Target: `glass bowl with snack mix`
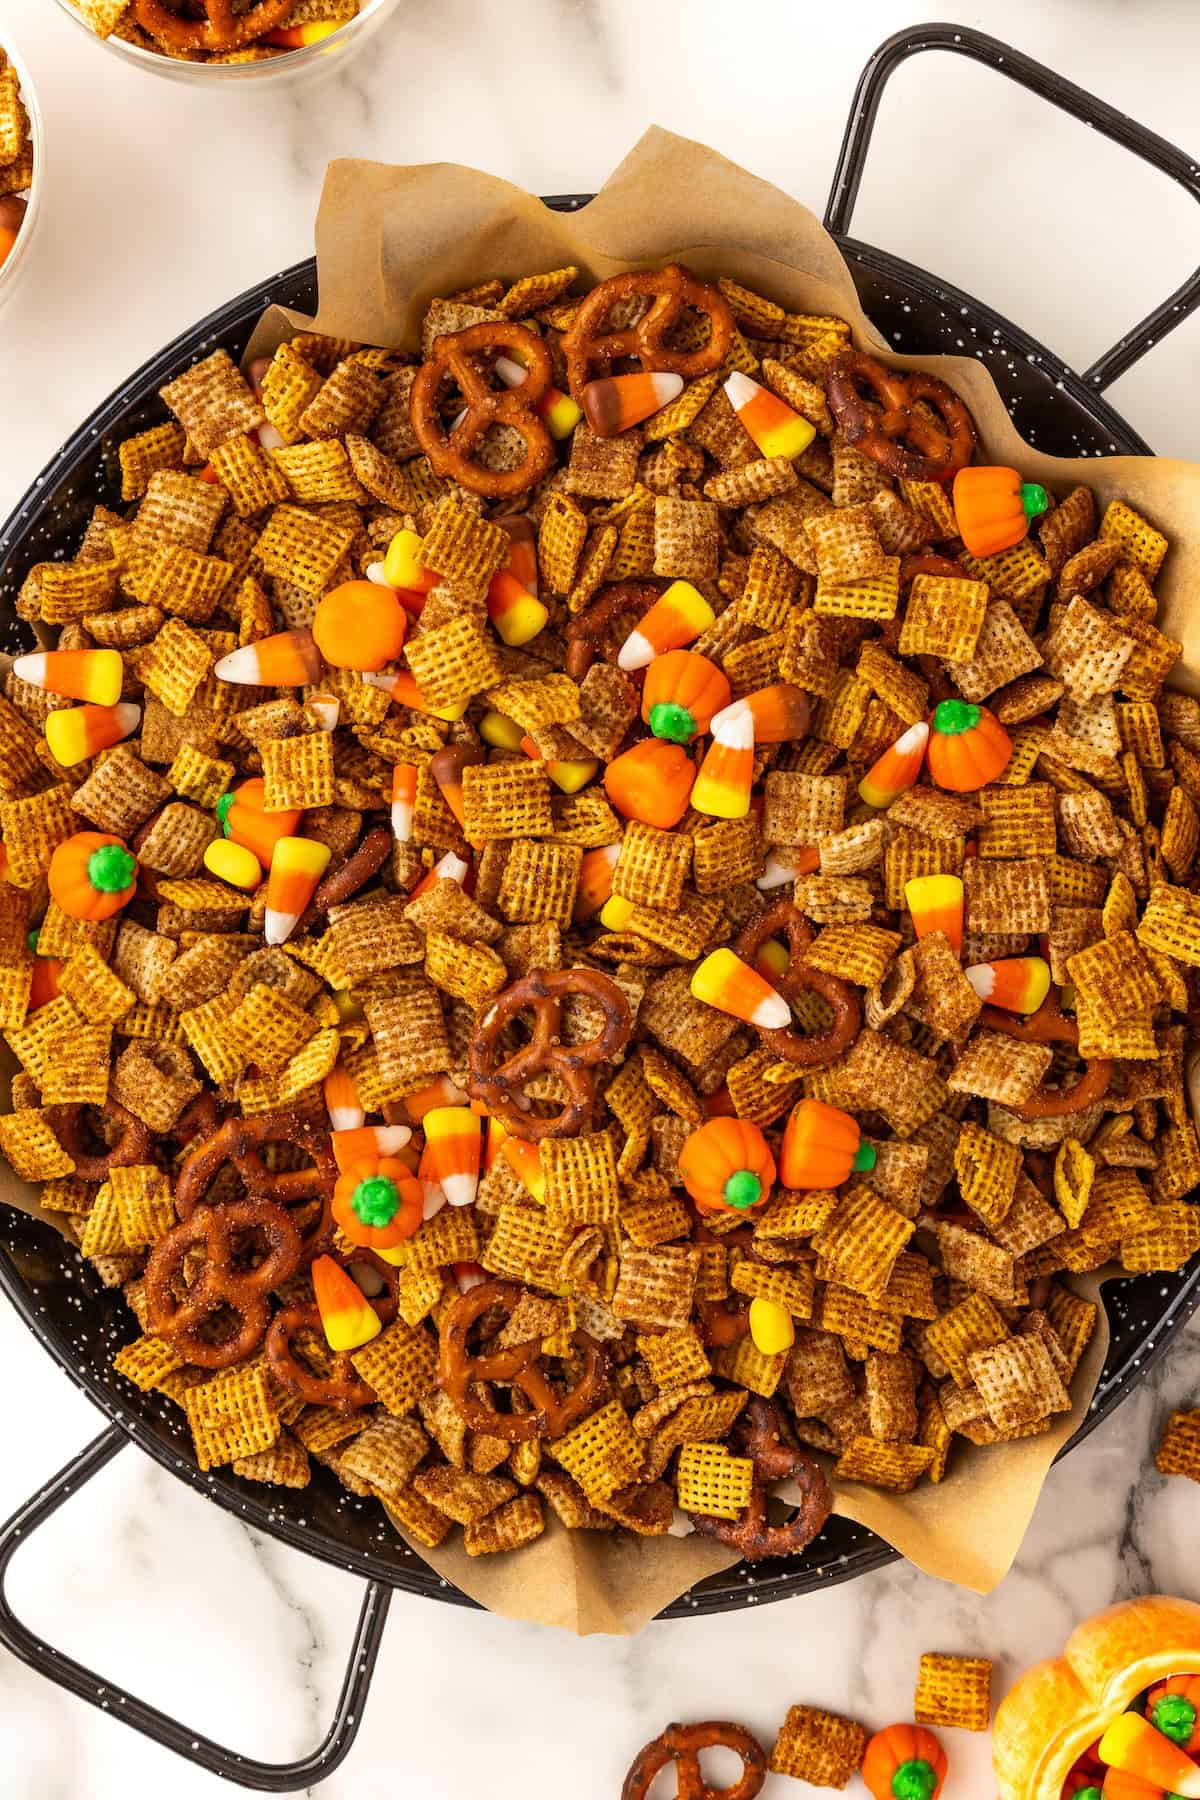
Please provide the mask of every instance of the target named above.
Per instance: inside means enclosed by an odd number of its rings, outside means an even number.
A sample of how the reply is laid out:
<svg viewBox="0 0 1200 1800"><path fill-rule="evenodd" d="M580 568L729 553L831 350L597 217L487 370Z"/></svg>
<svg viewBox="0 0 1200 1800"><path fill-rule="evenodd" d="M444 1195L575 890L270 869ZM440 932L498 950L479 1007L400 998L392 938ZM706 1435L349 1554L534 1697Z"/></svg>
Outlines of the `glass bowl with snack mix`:
<svg viewBox="0 0 1200 1800"><path fill-rule="evenodd" d="M1 1023L19 1067L0 1148L132 1312L115 1373L183 1408L201 1468L302 1487L320 1462L425 1547L461 1528L470 1555L515 1550L550 1529L707 1532L749 1560L797 1553L822 1529L833 1475L901 1494L1064 1415L1098 1312L1075 1282L1103 1266L1172 1271L1200 1249L1200 1154L1182 1075L1199 957L1200 702L1165 686L1181 648L1154 625L1167 525L1080 486L1055 495L980 461L972 415L948 385L857 353L843 320L788 313L726 276L712 284L673 264L580 288L569 266L432 300L412 356L301 331L243 372L218 349L163 387L164 418L119 444L120 490L95 509L73 560L35 566L17 600L41 647L14 662L0 701ZM767 1503L785 1481L790 1517Z"/></svg>
<svg viewBox="0 0 1200 1800"><path fill-rule="evenodd" d="M40 110L28 72L13 47L0 44L0 309L14 293L19 273L29 254L39 217L44 173L43 127Z"/></svg>
<svg viewBox="0 0 1200 1800"><path fill-rule="evenodd" d="M105 46L135 66L172 79L201 83L221 80L275 80L318 69L333 70L344 66L346 56L364 44L395 6L397 0L57 0L64 11Z"/></svg>

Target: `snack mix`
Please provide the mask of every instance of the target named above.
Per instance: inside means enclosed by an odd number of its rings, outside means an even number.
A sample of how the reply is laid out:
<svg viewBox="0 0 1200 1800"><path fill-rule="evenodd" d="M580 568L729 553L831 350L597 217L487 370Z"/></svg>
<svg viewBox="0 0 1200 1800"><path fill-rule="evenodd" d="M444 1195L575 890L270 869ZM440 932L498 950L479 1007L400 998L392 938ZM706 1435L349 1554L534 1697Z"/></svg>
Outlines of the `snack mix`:
<svg viewBox="0 0 1200 1800"><path fill-rule="evenodd" d="M359 0L71 0L85 21L101 39L114 37L179 61L220 63L242 63L268 60L328 39L359 13Z"/></svg>
<svg viewBox="0 0 1200 1800"><path fill-rule="evenodd" d="M1200 1156L1182 1073L1199 965L1200 701L1164 686L1181 649L1155 625L1165 522L977 464L973 419L943 381L888 369L852 347L849 326L674 267L613 276L579 298L570 266L431 301L417 357L302 332L243 372L218 349L164 387L164 418L115 447L121 490L95 509L73 559L33 567L17 602L41 647L15 661L0 700L0 1025L19 1065L0 1149L132 1311L140 1333L114 1357L120 1376L184 1409L200 1468L301 1488L315 1459L426 1548L460 1528L471 1556L527 1545L555 1514L568 1528L656 1535L693 1526L748 1558L794 1555L822 1529L835 1477L902 1495L980 1447L1048 1432L1064 1414L1098 1314L1071 1279L1116 1263L1131 1272L1178 1270L1200 1246ZM987 1724L986 1665L925 1658L917 1723ZM799 1708L770 1766L856 1768L866 1736Z"/></svg>
<svg viewBox="0 0 1200 1800"><path fill-rule="evenodd" d="M14 248L27 211L27 196L33 181L33 146L28 116L21 99L17 73L0 45L0 270Z"/></svg>

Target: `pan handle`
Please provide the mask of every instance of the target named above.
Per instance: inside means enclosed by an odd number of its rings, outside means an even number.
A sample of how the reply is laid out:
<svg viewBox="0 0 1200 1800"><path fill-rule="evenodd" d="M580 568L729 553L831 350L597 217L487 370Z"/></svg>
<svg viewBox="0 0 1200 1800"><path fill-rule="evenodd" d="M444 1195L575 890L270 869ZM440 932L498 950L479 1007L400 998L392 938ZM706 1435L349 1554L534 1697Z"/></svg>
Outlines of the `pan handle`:
<svg viewBox="0 0 1200 1800"><path fill-rule="evenodd" d="M0 1643L39 1674L217 1776L255 1791L286 1794L301 1791L329 1776L343 1762L356 1737L380 1646L391 1590L376 1582L368 1582L349 1657L347 1669L331 1727L322 1742L307 1755L291 1763L261 1762L228 1749L113 1684L36 1636L14 1613L4 1586L9 1565L21 1545L130 1441L119 1427L113 1424L0 1527Z"/></svg>
<svg viewBox="0 0 1200 1800"><path fill-rule="evenodd" d="M1174 179L1195 199L1200 201L1200 165L1161 137L1023 53L986 34L947 22L912 26L892 36L875 51L860 76L834 174L824 220L826 228L839 239L847 236L884 87L899 65L917 53L938 50L963 55L1011 79ZM1103 391L1158 341L1185 320L1200 303L1200 267L1183 284L1083 372L1082 380L1095 391Z"/></svg>

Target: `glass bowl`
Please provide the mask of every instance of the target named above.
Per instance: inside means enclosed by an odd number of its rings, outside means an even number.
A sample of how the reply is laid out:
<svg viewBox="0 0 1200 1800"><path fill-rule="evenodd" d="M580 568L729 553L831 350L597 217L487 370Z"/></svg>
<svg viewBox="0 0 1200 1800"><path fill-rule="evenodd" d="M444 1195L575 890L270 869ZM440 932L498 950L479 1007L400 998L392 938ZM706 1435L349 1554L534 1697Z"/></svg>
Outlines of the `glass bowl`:
<svg viewBox="0 0 1200 1800"><path fill-rule="evenodd" d="M21 99L28 116L33 153L33 174L24 217L13 248L0 266L0 310L6 304L14 292L21 273L28 260L42 210L41 202L45 181L45 137L43 121L35 90L27 67L9 35L7 26L0 25L0 44L18 77Z"/></svg>
<svg viewBox="0 0 1200 1800"><path fill-rule="evenodd" d="M164 78L196 86L269 81L280 83L309 73L341 71L351 57L373 35L396 5L398 0L360 0L360 12L324 40L266 60L240 63L207 63L186 61L148 50L117 37L99 38L71 0L56 0L60 7L92 42L121 57L126 63Z"/></svg>

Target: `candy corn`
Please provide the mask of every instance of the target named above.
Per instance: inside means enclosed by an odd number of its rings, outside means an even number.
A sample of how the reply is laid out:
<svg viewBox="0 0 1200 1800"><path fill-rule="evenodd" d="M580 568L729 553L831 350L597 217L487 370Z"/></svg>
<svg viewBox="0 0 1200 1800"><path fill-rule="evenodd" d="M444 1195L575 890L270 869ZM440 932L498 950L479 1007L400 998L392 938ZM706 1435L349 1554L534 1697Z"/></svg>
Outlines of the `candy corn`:
<svg viewBox="0 0 1200 1800"><path fill-rule="evenodd" d="M336 729L340 719L341 701L337 695L324 692L314 692L309 695L305 702L305 712L314 720L322 731L332 732Z"/></svg>
<svg viewBox="0 0 1200 1800"><path fill-rule="evenodd" d="M690 990L693 997L735 1018L764 1029L778 1029L790 1025L791 1015L787 1001L772 988L764 978L726 947L711 952L698 966L691 977Z"/></svg>
<svg viewBox="0 0 1200 1800"><path fill-rule="evenodd" d="M545 1192L545 1181L538 1144L510 1135L502 1142L501 1153L535 1200L544 1204Z"/></svg>
<svg viewBox="0 0 1200 1800"><path fill-rule="evenodd" d="M426 1139L421 1168L422 1178L428 1173L437 1181L451 1206L460 1207L473 1203L476 1194L481 1156L481 1120L468 1107L442 1107L430 1110L422 1121Z"/></svg>
<svg viewBox="0 0 1200 1800"><path fill-rule="evenodd" d="M633 904L622 896L613 894L605 901L599 911L600 922L607 931L621 931L627 926L633 914Z"/></svg>
<svg viewBox="0 0 1200 1800"><path fill-rule="evenodd" d="M395 1157L409 1145L412 1136L411 1129L404 1125L388 1125L370 1126L362 1124L355 1127L335 1127L330 1133L330 1142L338 1169L343 1174L365 1159Z"/></svg>
<svg viewBox="0 0 1200 1800"><path fill-rule="evenodd" d="M766 857L763 872L756 880L756 886L762 891L766 892L795 880L803 875L816 872L820 865L820 852L814 847L802 847L793 851L771 850Z"/></svg>
<svg viewBox="0 0 1200 1800"><path fill-rule="evenodd" d="M488 1279L488 1274L478 1262L460 1262L451 1265L453 1277L460 1294L465 1294Z"/></svg>
<svg viewBox="0 0 1200 1800"><path fill-rule="evenodd" d="M755 958L755 969L770 981L777 979L786 971L790 961L790 953L787 946L778 938L769 938L762 944Z"/></svg>
<svg viewBox="0 0 1200 1800"><path fill-rule="evenodd" d="M495 521L509 536L512 546L506 567L525 587L535 599L539 593L539 573L536 548L536 536L532 520L526 514L512 514L500 518Z"/></svg>
<svg viewBox="0 0 1200 1800"><path fill-rule="evenodd" d="M583 412L593 432L600 437L613 437L643 421L678 397L684 386L683 378L677 374L644 372L629 375L604 377L588 382L581 393Z"/></svg>
<svg viewBox="0 0 1200 1800"><path fill-rule="evenodd" d="M1051 983L1051 971L1045 960L1037 956L1011 958L967 967L965 974L975 991L984 1002L1005 1010L1026 1014L1036 1012L1047 997Z"/></svg>
<svg viewBox="0 0 1200 1800"><path fill-rule="evenodd" d="M383 564L384 580L395 590L400 590L423 597L441 580L440 575L421 564L418 559L424 541L414 529L402 528L389 541Z"/></svg>
<svg viewBox="0 0 1200 1800"><path fill-rule="evenodd" d="M755 745L784 742L803 737L808 730L811 714L808 697L801 689L789 683L778 683L750 694L732 705L747 707L753 719ZM716 729L732 707L728 707L715 715L711 722Z"/></svg>
<svg viewBox="0 0 1200 1800"><path fill-rule="evenodd" d="M858 784L859 797L868 805L878 809L887 808L899 796L913 787L920 772L929 739L929 725L923 721L919 721L906 729L891 747L884 752Z"/></svg>
<svg viewBox="0 0 1200 1800"><path fill-rule="evenodd" d="M412 835L414 808L417 788L418 772L414 764L398 763L393 766L391 793L391 828L396 841L402 843L410 841Z"/></svg>
<svg viewBox="0 0 1200 1800"><path fill-rule="evenodd" d="M332 667L376 671L399 656L405 642L408 615L391 589L365 579L341 583L318 601L312 625L312 638L325 661Z"/></svg>
<svg viewBox="0 0 1200 1800"><path fill-rule="evenodd" d="M59 979L65 963L59 959L34 955L29 1003L31 1013L58 995L60 990Z"/></svg>
<svg viewBox="0 0 1200 1800"><path fill-rule="evenodd" d="M483 763L483 752L471 744L446 745L430 758L430 772L445 802L459 825L464 825L465 815L462 791L463 768Z"/></svg>
<svg viewBox="0 0 1200 1800"><path fill-rule="evenodd" d="M279 839L273 851L267 885L264 937L267 945L276 946L287 940L307 906L330 861L330 847L315 840L286 836Z"/></svg>
<svg viewBox="0 0 1200 1800"><path fill-rule="evenodd" d="M963 882L959 877L947 874L934 874L912 878L905 883L904 894L917 937L922 938L937 930L945 934L956 954L962 952L964 899Z"/></svg>
<svg viewBox="0 0 1200 1800"><path fill-rule="evenodd" d="M123 661L119 652L112 649L40 651L17 657L12 664L12 673L19 679L33 686L56 695L108 707L114 706L120 698L123 681Z"/></svg>
<svg viewBox="0 0 1200 1800"><path fill-rule="evenodd" d="M516 722L493 709L488 709L481 717L478 729L482 740L492 747L512 751L519 749L525 734Z"/></svg>
<svg viewBox="0 0 1200 1800"><path fill-rule="evenodd" d="M137 729L141 716L141 706L130 702L122 702L112 706L86 705L54 711L48 714L43 727L47 743L56 760L65 767L71 767L126 738Z"/></svg>
<svg viewBox="0 0 1200 1800"><path fill-rule="evenodd" d="M263 876L262 866L252 850L223 837L217 837L206 847L203 858L204 867L215 877L247 892L253 892L260 886Z"/></svg>
<svg viewBox="0 0 1200 1800"><path fill-rule="evenodd" d="M451 723L456 722L464 716L470 700L442 709L431 706L422 693L411 673L407 670L386 672L363 671L363 680L387 693L395 703Z"/></svg>
<svg viewBox="0 0 1200 1800"><path fill-rule="evenodd" d="M534 740L526 735L522 735L519 746L533 761L543 761L549 778L563 792L569 794L579 792L597 773L599 766L598 760L591 758L561 759L544 759Z"/></svg>
<svg viewBox="0 0 1200 1800"><path fill-rule="evenodd" d="M486 607L489 618L501 640L510 647L519 647L529 642L539 634L547 623L549 612L545 605L529 592L524 582L509 568L501 568L492 577L486 594Z"/></svg>
<svg viewBox="0 0 1200 1800"><path fill-rule="evenodd" d="M323 41L339 29L344 20L323 20L294 26L276 27L264 34L264 39L268 44L289 49L304 48Z"/></svg>
<svg viewBox="0 0 1200 1800"><path fill-rule="evenodd" d="M675 648L685 647L692 642L714 622L714 613L699 591L687 581L677 580L670 585L643 617L640 626L627 637L618 655L618 666L627 673L645 667L657 656Z"/></svg>
<svg viewBox="0 0 1200 1800"><path fill-rule="evenodd" d="M815 426L774 394L736 369L724 382L724 391L739 421L764 457L796 458L807 449L816 435Z"/></svg>
<svg viewBox="0 0 1200 1800"><path fill-rule="evenodd" d="M276 844L281 838L295 835L303 815L300 809L288 809L280 812L266 813L263 808L264 783L261 777L252 777L221 797L216 806L216 816L224 836L252 851L264 869L269 869Z"/></svg>
<svg viewBox="0 0 1200 1800"><path fill-rule="evenodd" d="M500 1119L494 1115L487 1115L487 1120L483 1146L482 1169L486 1172L494 1166L501 1153L503 1143L510 1134Z"/></svg>
<svg viewBox="0 0 1200 1800"><path fill-rule="evenodd" d="M335 1132L353 1130L365 1124L365 1114L354 1078L346 1067L339 1062L323 1080L322 1089L331 1128Z"/></svg>
<svg viewBox="0 0 1200 1800"><path fill-rule="evenodd" d="M612 890L612 875L620 853L620 844L612 844L586 851L582 857L573 914L575 922L581 923L592 917L610 898Z"/></svg>
<svg viewBox="0 0 1200 1800"><path fill-rule="evenodd" d="M300 628L252 641L229 653L217 662L213 671L217 678L231 683L270 686L305 686L318 680L322 670L322 658L311 631Z"/></svg>
<svg viewBox="0 0 1200 1800"><path fill-rule="evenodd" d="M795 1329L792 1316L781 1303L759 1295L751 1300L749 1311L749 1325L751 1340L762 1355L776 1355L791 1348L795 1340Z"/></svg>
<svg viewBox="0 0 1200 1800"><path fill-rule="evenodd" d="M752 714L745 702L736 702L713 720L711 744L704 757L691 792L691 804L696 810L716 817L732 819L744 817L749 812L754 766L754 727Z"/></svg>
<svg viewBox="0 0 1200 1800"><path fill-rule="evenodd" d="M315 1258L310 1270L314 1293L326 1340L334 1352L345 1352L361 1347L381 1331L380 1318L350 1274L327 1254Z"/></svg>
<svg viewBox="0 0 1200 1800"><path fill-rule="evenodd" d="M447 1075L442 1075L426 1086L405 1096L401 1104L413 1123L420 1123L428 1111L438 1107L452 1107L466 1105L468 1097Z"/></svg>
<svg viewBox="0 0 1200 1800"><path fill-rule="evenodd" d="M1182 1800L1200 1800L1200 1767L1165 1736L1159 1732L1139 1713L1126 1713L1117 1718L1107 1729L1100 1740L1098 1754L1102 1762L1119 1771L1138 1776Z"/></svg>
<svg viewBox="0 0 1200 1800"><path fill-rule="evenodd" d="M560 440L568 437L583 416L580 406L569 396L550 384L534 408L552 437ZM520 363L506 356L498 356L494 365L494 373L508 388L517 388L526 381L528 372Z"/></svg>
<svg viewBox="0 0 1200 1800"><path fill-rule="evenodd" d="M415 898L433 886L437 880L448 879L463 885L469 872L469 864L453 852L446 852L423 879L415 887L410 898Z"/></svg>

